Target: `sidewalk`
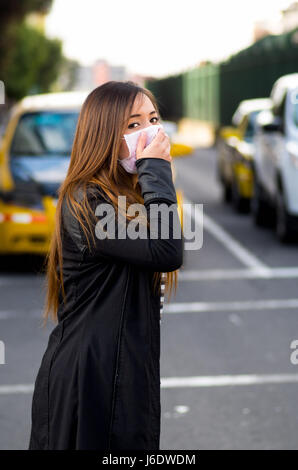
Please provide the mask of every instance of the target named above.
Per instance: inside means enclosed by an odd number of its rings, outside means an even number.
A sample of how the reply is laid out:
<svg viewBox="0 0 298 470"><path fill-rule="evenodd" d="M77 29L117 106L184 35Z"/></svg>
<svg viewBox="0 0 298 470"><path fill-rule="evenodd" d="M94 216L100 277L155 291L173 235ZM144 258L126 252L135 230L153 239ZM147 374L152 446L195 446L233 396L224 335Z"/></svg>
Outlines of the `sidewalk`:
<svg viewBox="0 0 298 470"><path fill-rule="evenodd" d="M173 134L172 138L174 143L179 143L192 146L193 147L209 147L213 145L215 136L214 130L212 124L206 122L193 120L188 118L184 118L179 121L178 126L178 133Z"/></svg>

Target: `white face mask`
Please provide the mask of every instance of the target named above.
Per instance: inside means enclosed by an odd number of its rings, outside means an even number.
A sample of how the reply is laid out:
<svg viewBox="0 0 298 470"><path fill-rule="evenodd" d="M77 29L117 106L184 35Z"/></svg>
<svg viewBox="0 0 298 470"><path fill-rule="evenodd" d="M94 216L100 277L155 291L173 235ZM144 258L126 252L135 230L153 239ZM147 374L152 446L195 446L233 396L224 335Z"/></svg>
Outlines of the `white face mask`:
<svg viewBox="0 0 298 470"><path fill-rule="evenodd" d="M127 146L129 150L129 157L122 159L118 159L119 162L128 173L137 173L137 169L135 164L136 160L136 151L138 140L140 136L141 132L146 132L146 138L145 147L149 145L157 133L159 128L163 128L162 124L155 124L139 130L129 134L124 134L124 138L126 142Z"/></svg>

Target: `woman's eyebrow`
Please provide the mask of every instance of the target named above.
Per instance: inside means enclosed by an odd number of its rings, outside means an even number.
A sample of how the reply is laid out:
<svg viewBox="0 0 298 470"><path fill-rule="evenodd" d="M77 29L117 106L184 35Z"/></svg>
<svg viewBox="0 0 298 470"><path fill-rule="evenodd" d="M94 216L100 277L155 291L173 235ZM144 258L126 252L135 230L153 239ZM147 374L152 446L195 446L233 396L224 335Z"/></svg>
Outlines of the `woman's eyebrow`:
<svg viewBox="0 0 298 470"><path fill-rule="evenodd" d="M130 118L137 117L141 116L141 114L133 114L135 115L131 115ZM157 113L155 110L151 112L150 111L149 115L156 113Z"/></svg>

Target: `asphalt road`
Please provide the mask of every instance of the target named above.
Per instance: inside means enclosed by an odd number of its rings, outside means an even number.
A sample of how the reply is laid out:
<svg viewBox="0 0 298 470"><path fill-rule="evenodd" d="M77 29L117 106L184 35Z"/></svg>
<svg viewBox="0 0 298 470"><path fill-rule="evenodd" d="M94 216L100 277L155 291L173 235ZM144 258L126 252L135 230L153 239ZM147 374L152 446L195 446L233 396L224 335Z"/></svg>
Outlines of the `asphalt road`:
<svg viewBox="0 0 298 470"><path fill-rule="evenodd" d="M231 207L222 202L220 189L215 176L215 149L197 149L193 155L174 160L177 171L176 186L183 189L186 203L203 204L203 235L203 243L200 249L185 251L184 263L180 270L177 294L165 305L161 326L161 354L162 418L161 449L298 449L298 365L291 363L291 343L298 338L298 243L286 246L279 243L272 230L255 228L249 214L236 214ZM26 449L29 441L31 402L34 382L52 325L43 330L40 325L40 313L44 298L44 277L39 274L40 264L23 256L14 266L2 265L0 276L0 338L5 344L5 364L0 365L0 449ZM192 227L199 227L198 220L193 213Z"/></svg>

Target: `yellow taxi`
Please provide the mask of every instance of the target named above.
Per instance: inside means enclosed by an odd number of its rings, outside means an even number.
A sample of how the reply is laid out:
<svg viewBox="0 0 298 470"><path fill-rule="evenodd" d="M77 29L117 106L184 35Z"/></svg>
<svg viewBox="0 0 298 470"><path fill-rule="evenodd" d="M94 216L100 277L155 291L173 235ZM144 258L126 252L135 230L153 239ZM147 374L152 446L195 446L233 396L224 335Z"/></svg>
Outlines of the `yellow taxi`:
<svg viewBox="0 0 298 470"><path fill-rule="evenodd" d="M54 226L54 217L56 208L58 189L66 175L70 159L71 149L78 116L81 106L90 91L74 91L68 92L40 94L25 97L12 108L6 129L0 141L0 254L19 254L32 253L44 255L48 252L50 240ZM182 191L177 191L178 208L181 224L183 223L182 206L183 196ZM183 148L176 147L171 154L183 154Z"/></svg>
<svg viewBox="0 0 298 470"><path fill-rule="evenodd" d="M272 101L268 98L258 98L256 99L244 100L240 102L232 118L232 126L227 126L220 129L218 142L217 155L217 176L223 188L224 201L231 201L237 211L245 211L249 210L253 189L253 183L252 160L254 153L254 144L253 139L255 131L255 123L257 114L264 109L270 109Z"/></svg>

